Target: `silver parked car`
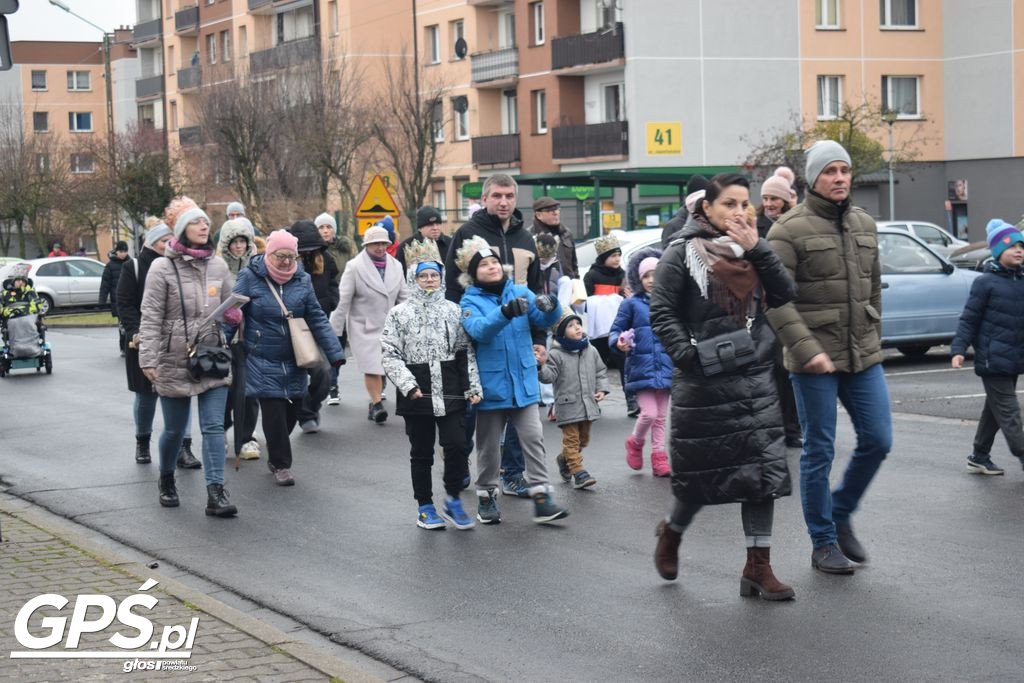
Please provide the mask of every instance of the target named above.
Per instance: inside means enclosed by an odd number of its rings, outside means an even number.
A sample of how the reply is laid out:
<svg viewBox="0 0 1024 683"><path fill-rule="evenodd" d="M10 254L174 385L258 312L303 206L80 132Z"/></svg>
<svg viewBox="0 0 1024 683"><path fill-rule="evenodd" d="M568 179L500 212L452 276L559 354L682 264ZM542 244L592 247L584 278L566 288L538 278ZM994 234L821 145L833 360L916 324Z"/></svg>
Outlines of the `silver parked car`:
<svg viewBox="0 0 1024 683"><path fill-rule="evenodd" d="M953 251L962 247L968 243L963 240L958 239L943 228L928 222L907 220L909 221L877 221L877 228L890 228L908 232L924 242L937 253L948 258Z"/></svg>
<svg viewBox="0 0 1024 683"><path fill-rule="evenodd" d="M27 263L30 267L29 276L33 281L34 287L41 300L44 313L55 307L77 307L97 305L104 266L102 262L93 259L81 257L48 257L39 259L19 260L15 263ZM6 272L15 264L8 264L0 268L0 281L7 278Z"/></svg>

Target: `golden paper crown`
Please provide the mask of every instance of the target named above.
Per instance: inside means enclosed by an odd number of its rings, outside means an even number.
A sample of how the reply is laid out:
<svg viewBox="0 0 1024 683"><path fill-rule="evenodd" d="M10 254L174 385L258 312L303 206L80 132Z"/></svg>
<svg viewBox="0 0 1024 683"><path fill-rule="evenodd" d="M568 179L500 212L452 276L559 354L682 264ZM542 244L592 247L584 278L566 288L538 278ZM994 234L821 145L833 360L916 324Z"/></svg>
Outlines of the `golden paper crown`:
<svg viewBox="0 0 1024 683"><path fill-rule="evenodd" d="M598 238L595 242L596 255L598 256L615 249L621 249L620 243L615 235L610 234Z"/></svg>
<svg viewBox="0 0 1024 683"><path fill-rule="evenodd" d="M490 245L485 239L479 236L473 236L463 242L462 246L456 251L455 264L464 273L468 272L469 265L473 257L478 253L483 251L490 252L490 255L498 256L497 250Z"/></svg>
<svg viewBox="0 0 1024 683"><path fill-rule="evenodd" d="M404 252L405 265L407 269L424 262L434 262L443 264L437 244L433 239L425 238L423 241L413 240L406 245Z"/></svg>

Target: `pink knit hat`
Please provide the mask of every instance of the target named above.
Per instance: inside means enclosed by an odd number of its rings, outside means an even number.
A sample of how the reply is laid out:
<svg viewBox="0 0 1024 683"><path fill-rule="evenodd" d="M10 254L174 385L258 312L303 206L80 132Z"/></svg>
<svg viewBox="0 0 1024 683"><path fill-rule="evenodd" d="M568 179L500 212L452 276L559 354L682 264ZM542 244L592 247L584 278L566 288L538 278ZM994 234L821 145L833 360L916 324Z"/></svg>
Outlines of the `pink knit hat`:
<svg viewBox="0 0 1024 683"><path fill-rule="evenodd" d="M279 250L286 250L297 253L298 243L297 238L291 233L284 229L273 231L267 239L266 254L272 254Z"/></svg>
<svg viewBox="0 0 1024 683"><path fill-rule="evenodd" d="M792 192L790 183L782 175L773 175L764 181L761 188L761 195L775 197L786 201L790 201Z"/></svg>
<svg viewBox="0 0 1024 683"><path fill-rule="evenodd" d="M650 256L641 261L638 268L639 277L642 278L648 272L655 270L659 261L658 257Z"/></svg>

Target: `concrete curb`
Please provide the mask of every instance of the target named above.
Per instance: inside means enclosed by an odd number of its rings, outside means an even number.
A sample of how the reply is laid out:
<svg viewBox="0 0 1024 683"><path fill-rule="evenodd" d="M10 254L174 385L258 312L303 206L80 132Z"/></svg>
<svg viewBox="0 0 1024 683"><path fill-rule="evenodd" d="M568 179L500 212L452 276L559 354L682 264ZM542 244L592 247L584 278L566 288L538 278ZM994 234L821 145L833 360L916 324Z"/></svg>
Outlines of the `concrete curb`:
<svg viewBox="0 0 1024 683"><path fill-rule="evenodd" d="M295 639L289 635L176 580L166 576L137 562L131 561L92 540L89 535L98 535L95 531L84 532L75 525L52 515L44 515L29 501L7 494L0 494L0 511L19 519L46 532L93 557L98 561L143 582L151 578L157 580L165 593L223 622L335 680L353 683L385 683L384 679L368 674L349 663L325 653L313 646Z"/></svg>

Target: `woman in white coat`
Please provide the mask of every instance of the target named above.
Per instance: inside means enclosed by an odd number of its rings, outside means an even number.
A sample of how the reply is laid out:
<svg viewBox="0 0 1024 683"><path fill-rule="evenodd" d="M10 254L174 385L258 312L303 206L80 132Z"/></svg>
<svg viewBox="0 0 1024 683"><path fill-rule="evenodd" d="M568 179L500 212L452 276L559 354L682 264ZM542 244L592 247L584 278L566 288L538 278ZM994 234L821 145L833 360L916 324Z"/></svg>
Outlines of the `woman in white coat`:
<svg viewBox="0 0 1024 683"><path fill-rule="evenodd" d="M363 250L347 263L340 284L340 302L329 318L339 338L347 329L349 343L359 369L364 373L364 381L369 397L368 419L382 425L389 415L381 403L384 377L380 339L386 315L392 307L406 298L402 265L385 251L391 242L386 229L376 226L368 229L363 238Z"/></svg>

